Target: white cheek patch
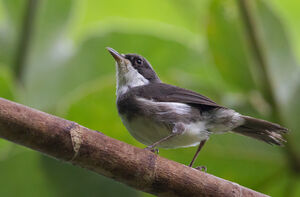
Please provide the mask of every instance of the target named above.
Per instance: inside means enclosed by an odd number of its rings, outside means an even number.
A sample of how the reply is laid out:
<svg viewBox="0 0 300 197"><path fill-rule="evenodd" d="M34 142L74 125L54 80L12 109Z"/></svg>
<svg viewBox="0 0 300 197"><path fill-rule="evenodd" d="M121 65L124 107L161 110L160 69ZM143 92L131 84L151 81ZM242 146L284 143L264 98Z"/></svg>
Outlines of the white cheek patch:
<svg viewBox="0 0 300 197"><path fill-rule="evenodd" d="M129 88L139 86L145 85L149 83L149 81L141 75L138 71L133 68L130 62L128 60L121 63L124 65L116 65L117 69L117 96L123 94L127 92Z"/></svg>

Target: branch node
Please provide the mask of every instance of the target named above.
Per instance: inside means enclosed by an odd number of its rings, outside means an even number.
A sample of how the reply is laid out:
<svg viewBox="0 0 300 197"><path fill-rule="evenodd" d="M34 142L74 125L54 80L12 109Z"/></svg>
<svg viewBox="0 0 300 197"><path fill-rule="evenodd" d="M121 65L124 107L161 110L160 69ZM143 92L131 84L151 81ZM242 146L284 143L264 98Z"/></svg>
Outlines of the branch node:
<svg viewBox="0 0 300 197"><path fill-rule="evenodd" d="M82 132L80 128L80 125L74 122L72 122L72 124L69 130L71 138L73 149L74 150L74 154L71 160L69 161L73 161L77 156L83 140L82 139Z"/></svg>
<svg viewBox="0 0 300 197"><path fill-rule="evenodd" d="M239 195L237 196L242 197L243 195L242 189L241 185L240 185L236 183L232 182L233 185L237 187L239 191Z"/></svg>

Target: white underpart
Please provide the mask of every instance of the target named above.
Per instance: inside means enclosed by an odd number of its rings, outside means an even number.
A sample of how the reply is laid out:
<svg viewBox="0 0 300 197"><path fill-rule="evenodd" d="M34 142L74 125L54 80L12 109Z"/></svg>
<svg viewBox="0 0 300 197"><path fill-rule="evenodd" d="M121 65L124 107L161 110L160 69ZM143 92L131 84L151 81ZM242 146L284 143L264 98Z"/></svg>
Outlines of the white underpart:
<svg viewBox="0 0 300 197"><path fill-rule="evenodd" d="M116 64L117 76L116 75L117 81L117 93L116 91L117 96L118 96L127 92L130 87L134 87L148 84L150 82L145 78L135 69L134 69L129 60L124 59L124 61L120 62L120 64L119 66L117 62Z"/></svg>
<svg viewBox="0 0 300 197"><path fill-rule="evenodd" d="M211 131L215 133L223 133L231 130L243 124L244 124L245 121L240 114L233 110L229 109L219 109L213 114L214 118L213 116L214 121L207 124L207 128ZM209 117L211 115L207 115L209 119Z"/></svg>
<svg viewBox="0 0 300 197"><path fill-rule="evenodd" d="M157 124L150 120L143 117L136 118L134 121L128 121L125 117L121 119L123 123L133 137L140 142L146 145L150 145L167 136L172 133L162 125ZM198 145L202 140L207 140L210 134L205 128L205 122L200 121L196 123L185 124L185 131L181 134L161 143L156 147L168 148L172 148L189 147Z"/></svg>
<svg viewBox="0 0 300 197"><path fill-rule="evenodd" d="M167 136L171 134L171 131L162 124L153 120L151 117L138 117L130 121L127 120L126 117L121 115L123 123L128 130L131 134L135 138L142 143L146 145L150 145ZM203 140L209 139L209 133L206 127L206 121L197 121L199 122L187 123L182 123L185 129L183 133L168 140L158 145L158 147L167 148L174 148L195 146L199 144ZM188 115L191 111L191 107L187 104L172 102L156 102L142 98L136 99L141 102L148 107L155 107L157 115L163 115L167 116L172 113L176 113L179 115ZM166 110L156 110L160 108Z"/></svg>
<svg viewBox="0 0 300 197"><path fill-rule="evenodd" d="M158 147L169 148L174 148L194 146L198 145L202 140L206 140L209 138L210 132L223 132L228 131L237 126L242 124L244 120L242 119L240 115L233 110L220 110L215 114L216 123L211 124L209 115L202 120L197 122L183 123L185 129L183 133L168 140L158 145ZM128 122L127 117L120 114L123 123L132 136L145 145L150 145L171 134L172 131L162 124L148 117L138 117ZM145 78L136 70L132 66L129 60L124 59L120 64L121 65L116 64L117 70L117 97L127 92L129 88L149 84L149 81ZM179 115L185 115L191 113L191 108L188 104L173 102L156 102L142 98L137 99L148 107L155 106L155 114L168 116L168 114L175 113ZM228 116L231 116L231 120L229 124L224 124L224 120L228 119ZM163 110L156 110L160 105Z"/></svg>

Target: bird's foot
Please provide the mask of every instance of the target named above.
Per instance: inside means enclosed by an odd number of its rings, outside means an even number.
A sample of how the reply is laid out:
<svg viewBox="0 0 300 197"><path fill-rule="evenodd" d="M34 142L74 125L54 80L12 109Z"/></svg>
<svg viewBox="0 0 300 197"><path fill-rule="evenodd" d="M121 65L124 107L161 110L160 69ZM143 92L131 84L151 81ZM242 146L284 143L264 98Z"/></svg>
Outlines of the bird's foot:
<svg viewBox="0 0 300 197"><path fill-rule="evenodd" d="M196 166L198 167L194 168L200 171L202 171L206 173L207 171L207 167L205 166Z"/></svg>
<svg viewBox="0 0 300 197"><path fill-rule="evenodd" d="M148 150L154 153L159 154L159 149L151 146L147 146L149 147L144 148L144 150Z"/></svg>

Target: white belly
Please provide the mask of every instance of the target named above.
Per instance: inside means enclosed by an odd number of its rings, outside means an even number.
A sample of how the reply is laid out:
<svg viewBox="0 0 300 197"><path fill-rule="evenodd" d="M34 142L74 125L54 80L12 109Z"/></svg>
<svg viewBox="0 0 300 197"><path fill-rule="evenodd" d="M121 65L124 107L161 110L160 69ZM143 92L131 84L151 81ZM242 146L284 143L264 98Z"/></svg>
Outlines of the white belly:
<svg viewBox="0 0 300 197"><path fill-rule="evenodd" d="M166 127L162 124L156 123L148 119L142 118L136 118L129 122L125 117L121 117L123 122L123 123L132 136L140 142L146 145L150 145L167 136L171 134L171 130ZM209 133L205 127L205 122L201 121L196 123L188 124L184 124L185 130L182 134L173 137L168 140L161 143L156 147L168 148L172 148L187 147L194 146L198 145L201 141L209 138Z"/></svg>

